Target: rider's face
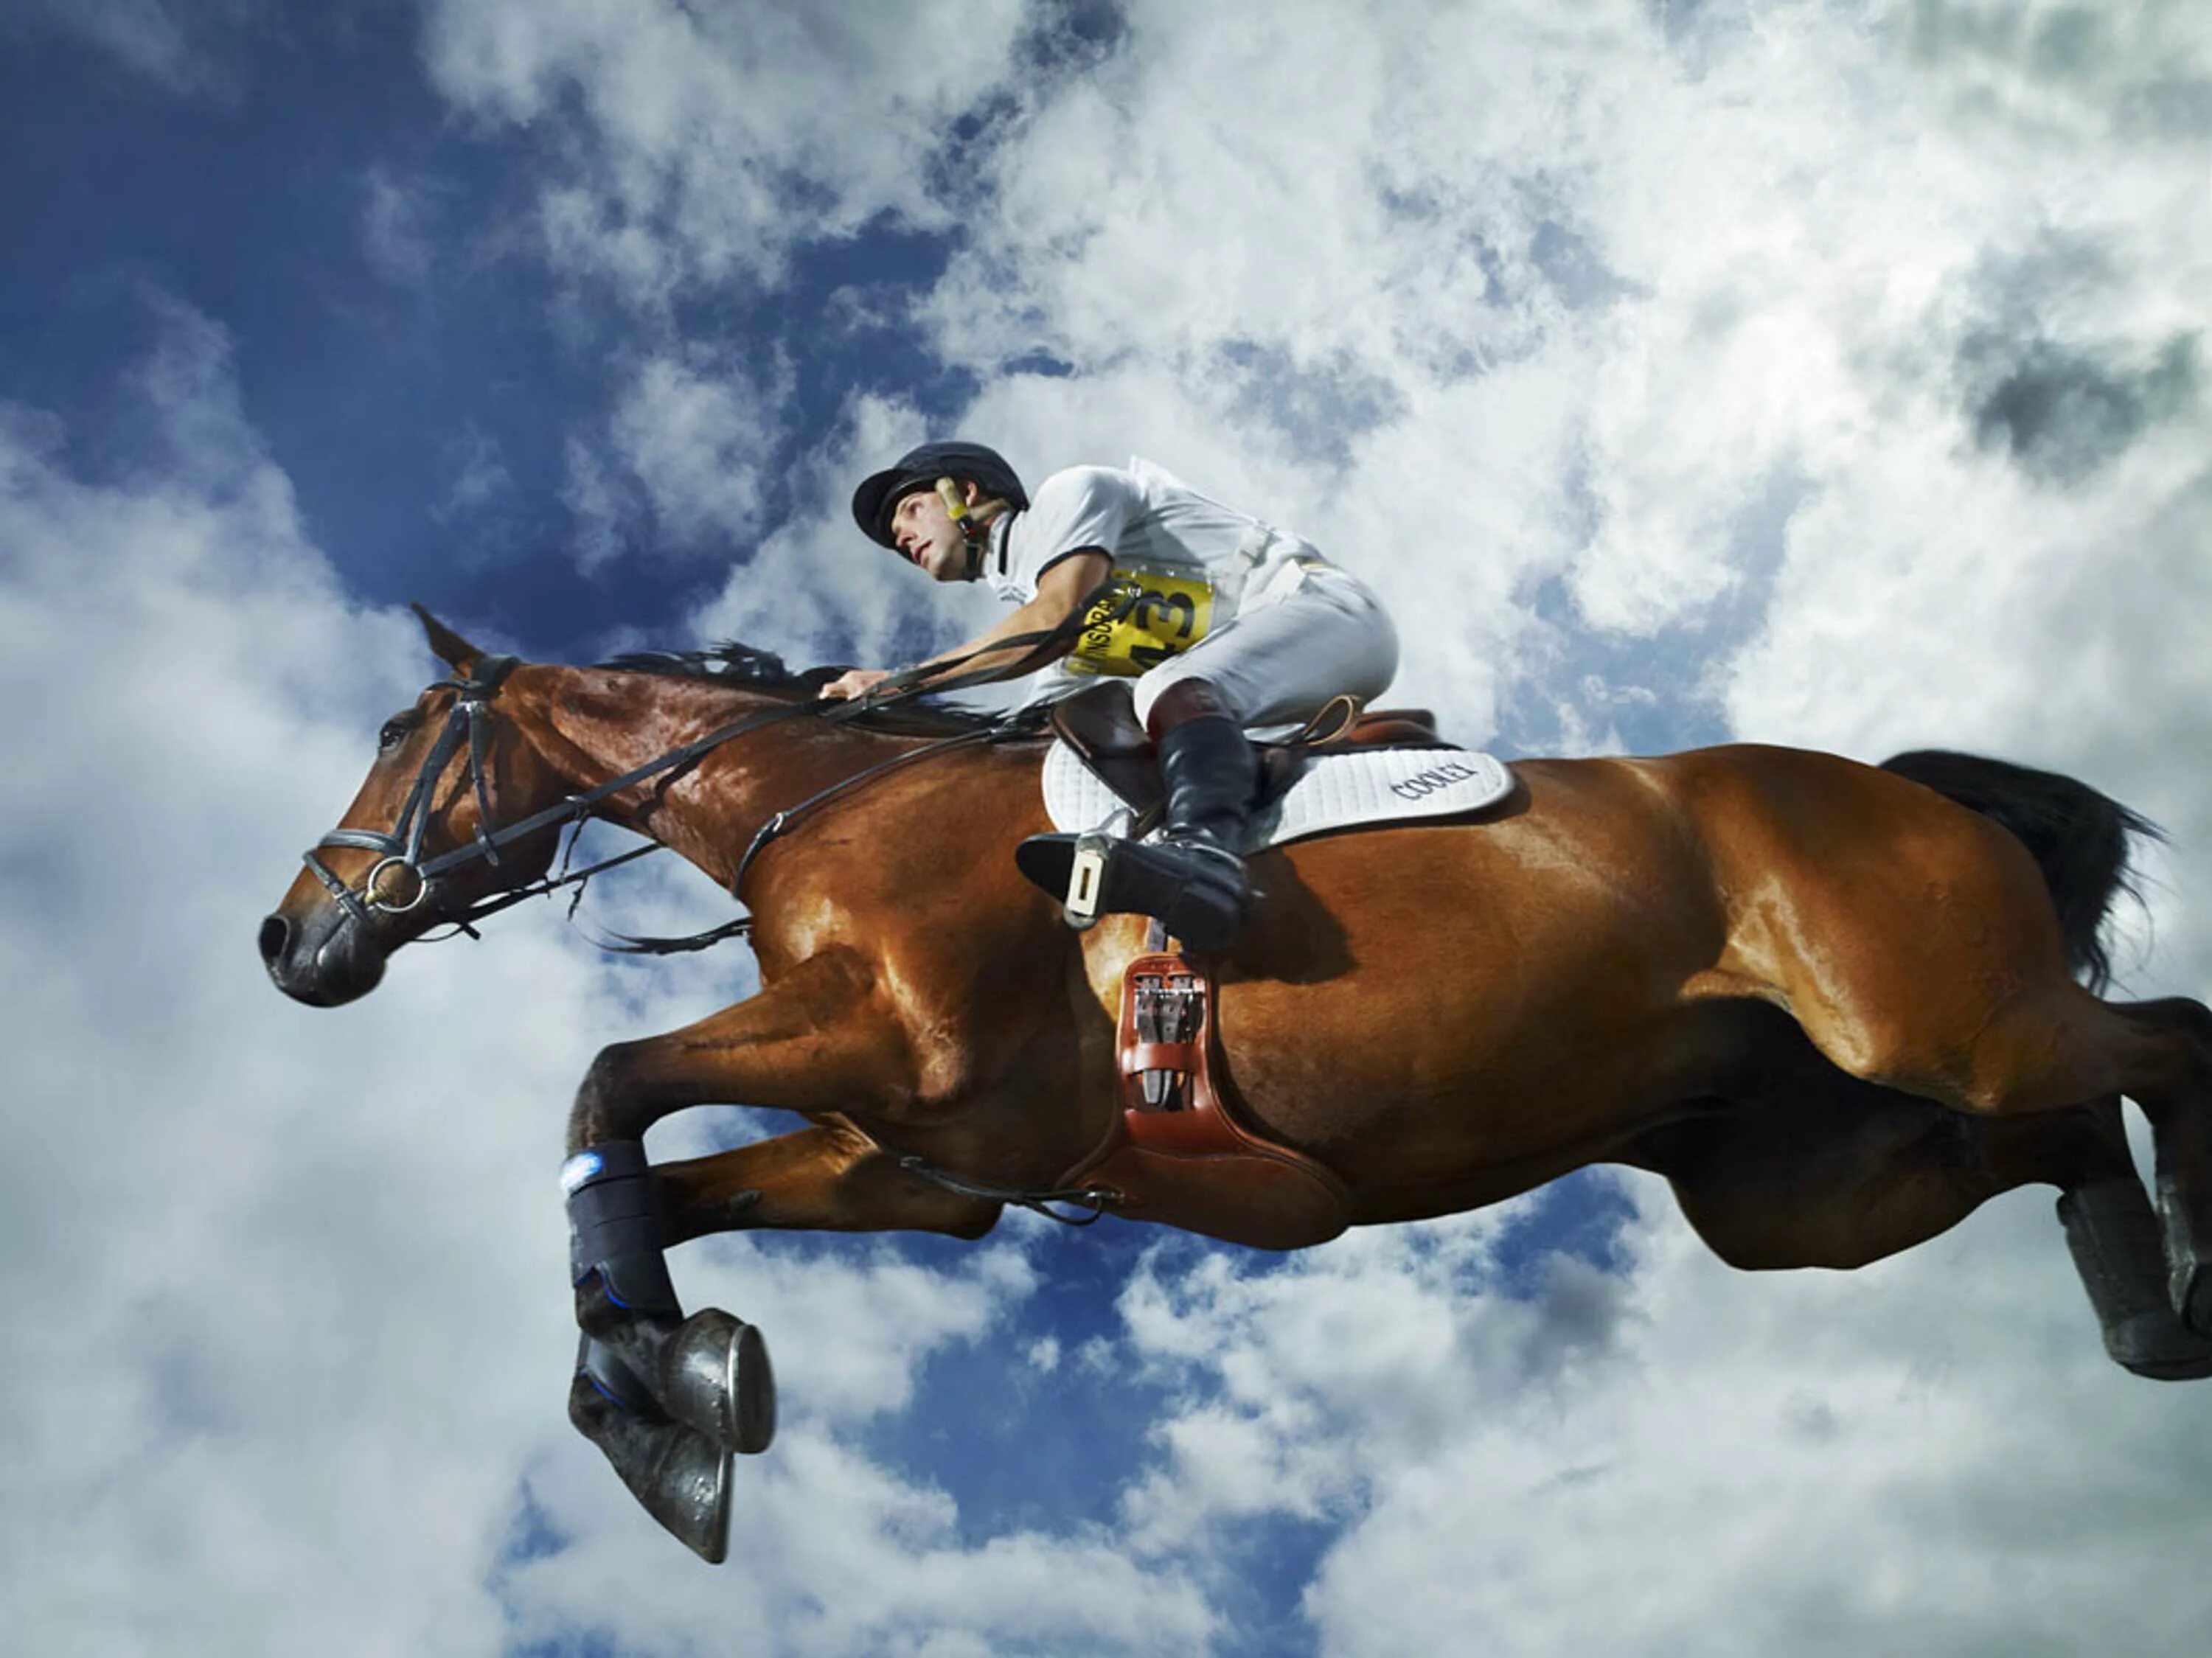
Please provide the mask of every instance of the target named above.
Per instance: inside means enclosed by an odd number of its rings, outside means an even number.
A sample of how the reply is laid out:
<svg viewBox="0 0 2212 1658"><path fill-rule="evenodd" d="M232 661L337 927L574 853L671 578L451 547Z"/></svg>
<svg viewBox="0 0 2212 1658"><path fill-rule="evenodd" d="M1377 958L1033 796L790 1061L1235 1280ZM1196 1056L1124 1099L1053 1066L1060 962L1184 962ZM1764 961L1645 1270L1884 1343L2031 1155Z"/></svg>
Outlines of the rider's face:
<svg viewBox="0 0 2212 1658"><path fill-rule="evenodd" d="M901 553L939 582L966 580L967 555L959 526L953 521L940 495L933 488L916 490L906 495L895 507L890 525L894 543ZM971 483L966 489L971 500L976 492Z"/></svg>

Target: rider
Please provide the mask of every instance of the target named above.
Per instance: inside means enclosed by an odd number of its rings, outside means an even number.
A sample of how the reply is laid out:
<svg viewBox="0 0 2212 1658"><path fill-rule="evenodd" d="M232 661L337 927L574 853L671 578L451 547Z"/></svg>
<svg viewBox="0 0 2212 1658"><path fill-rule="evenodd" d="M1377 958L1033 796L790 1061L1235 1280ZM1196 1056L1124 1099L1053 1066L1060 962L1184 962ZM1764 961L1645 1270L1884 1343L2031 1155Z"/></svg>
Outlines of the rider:
<svg viewBox="0 0 2212 1658"><path fill-rule="evenodd" d="M1152 915L1194 950L1227 945L1250 896L1241 854L1258 773L1247 730L1304 722L1340 692L1368 701L1388 687L1398 661L1395 629L1373 592L1302 539L1210 500L1141 458L1125 469L1080 465L1051 474L1030 496L1003 457L979 443L925 443L861 482L852 501L859 527L940 581L988 580L999 598L1019 608L981 635L913 669L1012 678L1047 668L1033 701L1059 697L1102 674L1133 677L1134 708L1156 744L1166 795L1164 836L1158 845L1115 844L1109 852L1098 908ZM1075 836L1035 836L1022 848L1024 871L1054 892L1065 891ZM890 672L854 669L823 689L825 697L860 697ZM1060 627L1081 613L1095 620L1040 649L1002 643Z"/></svg>

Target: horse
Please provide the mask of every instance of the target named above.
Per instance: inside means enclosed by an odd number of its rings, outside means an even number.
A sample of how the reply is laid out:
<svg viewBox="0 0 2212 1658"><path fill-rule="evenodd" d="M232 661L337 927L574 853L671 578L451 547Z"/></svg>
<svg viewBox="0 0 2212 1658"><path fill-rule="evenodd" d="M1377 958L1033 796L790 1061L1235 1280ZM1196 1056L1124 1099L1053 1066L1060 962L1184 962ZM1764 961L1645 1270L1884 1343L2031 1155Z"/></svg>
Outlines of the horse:
<svg viewBox="0 0 2212 1658"><path fill-rule="evenodd" d="M2196 999L2107 1002L2101 927L2148 821L2074 779L1936 750L1871 766L1813 751L1739 744L1657 757L1516 760L1512 794L1473 816L1316 837L1253 857L1257 902L1233 947L1210 960L1219 1089L1251 1133L1333 1178L1341 1212L1276 1247L1497 1203L1589 1164L1620 1163L1663 1175L1701 1240L1740 1269L1855 1268L1928 1241L2002 1191L2047 1183L2112 1358L2166 1381L2212 1376L2212 1012ZM726 1552L734 1463L773 1433L773 1385L759 1333L717 1309L682 1316L660 1252L724 1229L914 1230L980 1239L1011 1203L1066 1197L1120 1121L1115 1018L1124 968L1147 944L1141 918L1110 918L1082 933L1015 870L1016 844L1048 826L1039 787L1043 739L949 713L822 702L824 679L741 648L574 668L489 657L418 607L431 650L453 671L386 724L362 790L259 929L259 952L276 986L303 1004L336 1006L373 991L392 953L446 920L462 926L548 884L562 825L591 816L672 848L744 902L759 992L681 1029L606 1046L583 1076L567 1122L580 1351L569 1412L653 1517L709 1562ZM639 1141L663 1115L703 1102L786 1108L809 1126L712 1156L647 1166ZM2144 1109L2156 1151L2155 1209L2129 1157L2120 1097Z"/></svg>

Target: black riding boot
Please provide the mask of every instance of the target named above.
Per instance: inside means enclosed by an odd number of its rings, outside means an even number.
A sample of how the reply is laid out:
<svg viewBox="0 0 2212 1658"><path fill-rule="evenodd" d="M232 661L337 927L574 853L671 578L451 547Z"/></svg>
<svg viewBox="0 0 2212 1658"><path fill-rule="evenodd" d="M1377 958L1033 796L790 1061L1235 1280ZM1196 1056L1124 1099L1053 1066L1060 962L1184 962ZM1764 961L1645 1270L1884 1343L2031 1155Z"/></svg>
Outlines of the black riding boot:
<svg viewBox="0 0 2212 1658"><path fill-rule="evenodd" d="M1241 853L1258 777L1257 757L1237 720L1224 711L1204 683L1186 680L1163 695L1151 720L1166 795L1164 834L1159 844L1143 845L1098 836L1040 835L1024 841L1017 852L1018 865L1029 878L1062 898L1070 921L1085 926L1100 913L1134 913L1155 917L1189 950L1221 950L1231 943L1251 896Z"/></svg>

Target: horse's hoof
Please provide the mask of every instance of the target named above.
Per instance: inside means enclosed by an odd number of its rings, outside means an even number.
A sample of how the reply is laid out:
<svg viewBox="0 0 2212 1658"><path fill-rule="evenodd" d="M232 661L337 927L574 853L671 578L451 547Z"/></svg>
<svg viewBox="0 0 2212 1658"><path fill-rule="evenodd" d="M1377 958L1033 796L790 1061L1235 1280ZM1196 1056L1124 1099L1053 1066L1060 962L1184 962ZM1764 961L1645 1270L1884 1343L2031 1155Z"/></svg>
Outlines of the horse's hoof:
<svg viewBox="0 0 2212 1658"><path fill-rule="evenodd" d="M727 1558L731 1515L732 1466L729 1451L681 1424L653 1419L623 1409L580 1373L573 1380L568 1409L573 1424L600 1448L633 1496L654 1520L708 1564L720 1564Z"/></svg>
<svg viewBox="0 0 2212 1658"><path fill-rule="evenodd" d="M2165 1257L2170 1267L2167 1280L2171 1306L2185 1326L2199 1336L2212 1339L2212 1247L2200 1222L2194 1224L2190 1206L2184 1201L2179 1184L2170 1173L2160 1173L2157 1181L2157 1209L2163 1232Z"/></svg>
<svg viewBox="0 0 2212 1658"><path fill-rule="evenodd" d="M765 1342L757 1328L711 1307L691 1316L667 1340L659 1358L660 1400L671 1415L732 1451L750 1455L766 1450L776 1428L774 1376Z"/></svg>
<svg viewBox="0 0 2212 1658"><path fill-rule="evenodd" d="M2057 1209L2072 1257L2097 1315L2106 1351L2114 1361L2135 1374L2159 1380L2185 1380L2212 1376L2212 1339L2191 1328L2176 1309L2188 1305L2186 1273L2166 1271L2172 1232L2161 1242L2160 1223L2139 1181L2130 1173L2067 1190L2058 1198Z"/></svg>
<svg viewBox="0 0 2212 1658"><path fill-rule="evenodd" d="M2191 1331L2167 1309L2160 1309L2116 1323L2105 1332L2106 1350L2114 1361L2137 1376L2161 1381L2184 1381L2212 1377L2212 1340Z"/></svg>
<svg viewBox="0 0 2212 1658"><path fill-rule="evenodd" d="M2197 1336L2212 1340L2212 1262L2193 1261L2173 1269L2170 1276L2169 1285L2173 1309L2182 1324Z"/></svg>

